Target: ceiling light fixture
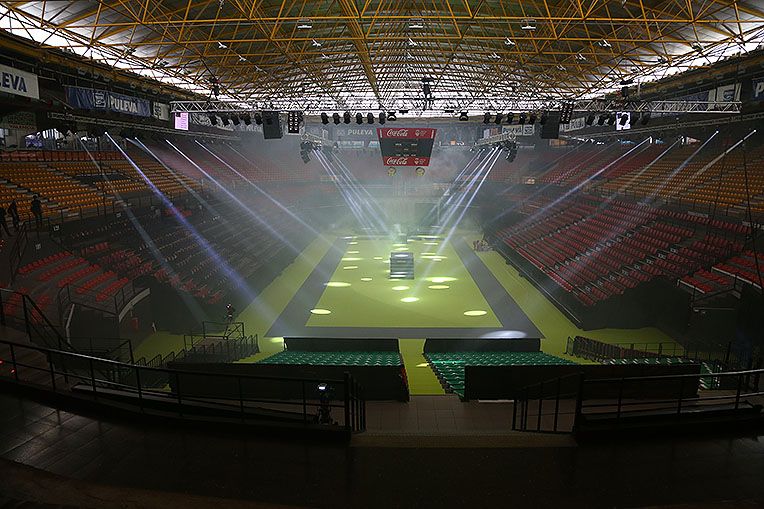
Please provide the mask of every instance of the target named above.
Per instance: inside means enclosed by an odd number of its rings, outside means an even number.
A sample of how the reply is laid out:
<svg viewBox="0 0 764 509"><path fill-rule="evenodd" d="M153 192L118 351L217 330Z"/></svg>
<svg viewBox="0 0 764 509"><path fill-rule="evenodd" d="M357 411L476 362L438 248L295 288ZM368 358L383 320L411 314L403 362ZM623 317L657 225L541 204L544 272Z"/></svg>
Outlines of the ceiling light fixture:
<svg viewBox="0 0 764 509"><path fill-rule="evenodd" d="M312 22L308 19L303 19L298 21L297 29L301 30L305 30L310 29L313 27Z"/></svg>

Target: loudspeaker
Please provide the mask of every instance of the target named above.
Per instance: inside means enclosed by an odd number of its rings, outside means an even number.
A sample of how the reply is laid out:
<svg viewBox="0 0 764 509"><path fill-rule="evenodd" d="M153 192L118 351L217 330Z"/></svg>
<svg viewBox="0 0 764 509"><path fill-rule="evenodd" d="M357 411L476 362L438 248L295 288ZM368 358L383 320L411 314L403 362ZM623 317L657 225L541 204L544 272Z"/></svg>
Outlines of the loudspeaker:
<svg viewBox="0 0 764 509"><path fill-rule="evenodd" d="M548 112L547 117L545 122L542 126L541 133L541 139L555 139L559 138L560 112Z"/></svg>
<svg viewBox="0 0 764 509"><path fill-rule="evenodd" d="M262 111L262 123L264 139L279 139L283 137L283 132L280 119L280 111Z"/></svg>

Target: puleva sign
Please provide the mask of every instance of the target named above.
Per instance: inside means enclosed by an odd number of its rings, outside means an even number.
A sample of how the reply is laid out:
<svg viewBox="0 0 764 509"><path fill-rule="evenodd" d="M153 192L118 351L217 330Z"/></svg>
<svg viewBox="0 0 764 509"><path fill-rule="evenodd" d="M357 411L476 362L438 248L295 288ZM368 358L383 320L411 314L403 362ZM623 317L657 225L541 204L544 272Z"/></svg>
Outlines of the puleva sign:
<svg viewBox="0 0 764 509"><path fill-rule="evenodd" d="M39 99L39 94L38 79L36 75L4 65L0 65L0 92L27 97L35 99Z"/></svg>

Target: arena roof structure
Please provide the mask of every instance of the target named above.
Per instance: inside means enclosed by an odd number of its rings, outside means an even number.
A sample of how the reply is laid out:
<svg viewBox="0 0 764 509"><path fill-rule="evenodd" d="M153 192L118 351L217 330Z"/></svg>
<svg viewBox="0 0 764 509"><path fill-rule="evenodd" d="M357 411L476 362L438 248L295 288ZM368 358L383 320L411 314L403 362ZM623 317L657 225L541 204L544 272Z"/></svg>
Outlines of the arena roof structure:
<svg viewBox="0 0 764 509"><path fill-rule="evenodd" d="M96 0L46 1L7 1L0 3L0 28L49 48L57 48L211 97L213 90L222 99L252 102L286 98L306 109L422 109L424 82L441 105L464 111L477 100L543 100L593 99L619 89L622 83L644 83L690 69L708 66L731 55L752 51L764 43L764 2L757 0L519 0L510 2L495 0L392 1L388 0L160 0L154 1Z"/></svg>

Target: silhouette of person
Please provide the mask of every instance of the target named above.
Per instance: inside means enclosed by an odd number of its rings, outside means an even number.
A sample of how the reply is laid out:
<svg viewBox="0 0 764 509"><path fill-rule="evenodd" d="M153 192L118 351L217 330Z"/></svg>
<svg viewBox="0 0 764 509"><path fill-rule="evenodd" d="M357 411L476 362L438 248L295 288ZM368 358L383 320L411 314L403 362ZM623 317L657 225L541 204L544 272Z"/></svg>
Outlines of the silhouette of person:
<svg viewBox="0 0 764 509"><path fill-rule="evenodd" d="M30 209L32 213L35 217L37 227L40 228L42 227L42 205L37 195L34 195L31 204Z"/></svg>

